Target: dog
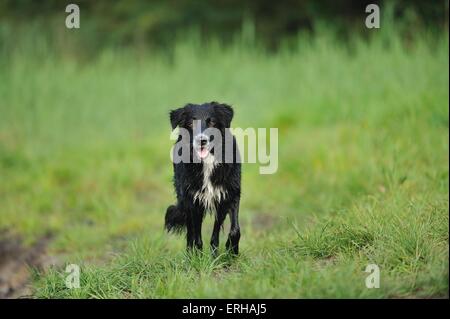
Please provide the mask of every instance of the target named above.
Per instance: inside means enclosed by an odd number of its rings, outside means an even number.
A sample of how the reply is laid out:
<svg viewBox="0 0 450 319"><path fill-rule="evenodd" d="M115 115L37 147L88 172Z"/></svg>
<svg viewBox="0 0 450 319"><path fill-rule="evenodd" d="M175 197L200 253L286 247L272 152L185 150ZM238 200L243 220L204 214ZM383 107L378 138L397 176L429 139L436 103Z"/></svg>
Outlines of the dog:
<svg viewBox="0 0 450 319"><path fill-rule="evenodd" d="M234 113L230 105L215 102L200 104L187 104L183 107L170 111L170 120L172 129L178 127L188 134L188 145L183 149L174 149L172 155L183 156L183 151L189 153L185 160L173 164L174 174L174 186L176 193L177 203L168 207L165 216L165 229L169 232L181 233L186 229L187 250L191 251L195 248L202 251L203 245L201 231L203 220L207 212L213 213L215 219L210 244L213 256L217 255L219 243L219 234L227 214L230 218L230 229L226 246L227 250L236 256L239 252L240 228L238 219L241 189L241 167L239 153L235 137L230 133L229 129ZM218 152L219 146L222 151L227 139L232 142L232 149ZM219 137L208 134L215 130L220 133ZM177 143L182 143L182 134L178 134ZM230 156L231 160L226 160L226 152Z"/></svg>

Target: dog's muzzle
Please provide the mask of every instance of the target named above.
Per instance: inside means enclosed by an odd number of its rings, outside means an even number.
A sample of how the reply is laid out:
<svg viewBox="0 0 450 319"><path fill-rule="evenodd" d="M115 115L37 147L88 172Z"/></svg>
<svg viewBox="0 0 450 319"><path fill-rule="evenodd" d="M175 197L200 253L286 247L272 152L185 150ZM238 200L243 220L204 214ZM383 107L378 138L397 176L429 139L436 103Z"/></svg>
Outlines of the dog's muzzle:
<svg viewBox="0 0 450 319"><path fill-rule="evenodd" d="M208 136L204 134L199 134L194 137L193 143L194 149L200 159L204 159L207 158L210 153L210 147L209 149L210 144L210 140Z"/></svg>

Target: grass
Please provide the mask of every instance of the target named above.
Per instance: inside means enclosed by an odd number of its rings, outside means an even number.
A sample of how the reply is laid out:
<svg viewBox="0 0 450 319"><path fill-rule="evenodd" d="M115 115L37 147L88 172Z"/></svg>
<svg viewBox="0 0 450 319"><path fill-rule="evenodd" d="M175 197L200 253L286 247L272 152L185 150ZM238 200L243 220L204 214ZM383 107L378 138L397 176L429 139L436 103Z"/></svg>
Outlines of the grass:
<svg viewBox="0 0 450 319"><path fill-rule="evenodd" d="M48 251L62 263L45 272L34 271L32 292L36 298L228 298L391 298L448 297L449 216L448 105L448 33L432 37L419 33L405 44L398 35L381 32L368 40L355 38L346 46L325 32L313 38L299 37L295 48L281 50L275 54L241 43L224 48L214 41L202 46L193 40L179 41L170 59L162 55L122 50L106 50L93 60L81 61L74 58L83 48L67 56L34 57L30 50L22 50L20 44L0 64L0 228L11 229L25 237L29 245L50 231L54 236ZM208 252L187 257L184 252L184 238L163 233L165 207L174 202L171 177L168 110L190 102L202 102L211 100L223 101L235 105L234 127L279 127L279 169L275 175L260 175L256 164L244 164L243 173L241 256L233 258L224 254L213 260ZM81 289L66 289L64 264L75 263L81 265ZM373 262L381 269L380 289L366 289L364 268ZM209 242L212 221L208 216L204 228L205 243ZM227 227L220 238L223 253Z"/></svg>

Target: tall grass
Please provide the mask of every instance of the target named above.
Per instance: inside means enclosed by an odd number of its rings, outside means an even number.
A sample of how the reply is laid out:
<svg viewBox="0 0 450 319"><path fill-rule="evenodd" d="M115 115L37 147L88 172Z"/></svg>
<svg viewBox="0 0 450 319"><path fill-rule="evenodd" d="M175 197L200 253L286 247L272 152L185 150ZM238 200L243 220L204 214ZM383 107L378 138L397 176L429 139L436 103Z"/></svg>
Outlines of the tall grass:
<svg viewBox="0 0 450 319"><path fill-rule="evenodd" d="M16 50L9 47L0 68L0 227L12 228L32 241L50 231L55 235L49 251L63 263L79 263L82 267L82 287L70 290L64 286L64 269L59 266L47 272L35 274L34 288L36 297L385 297L446 296L448 291L448 83L448 34L436 35L421 33L406 41L390 28L366 39L356 37L345 43L325 29L311 36L299 36L295 43L271 53L244 39L225 47L217 41L202 43L194 37L179 40L170 53L109 49L92 58L82 59L84 47L75 45L70 55L57 55L50 42L38 36L28 43L19 33ZM275 175L259 175L257 165L244 164L241 214L242 224L242 256L231 260L225 255L214 261L208 254L192 257L184 256L184 238L165 235L162 230L164 209L175 200L172 194L168 110L190 102L203 102L213 100L227 102L235 107L235 127L277 127L279 131L279 169ZM381 271L381 289L366 289L364 267L370 263L379 264ZM210 221L208 217L203 236L210 236Z"/></svg>

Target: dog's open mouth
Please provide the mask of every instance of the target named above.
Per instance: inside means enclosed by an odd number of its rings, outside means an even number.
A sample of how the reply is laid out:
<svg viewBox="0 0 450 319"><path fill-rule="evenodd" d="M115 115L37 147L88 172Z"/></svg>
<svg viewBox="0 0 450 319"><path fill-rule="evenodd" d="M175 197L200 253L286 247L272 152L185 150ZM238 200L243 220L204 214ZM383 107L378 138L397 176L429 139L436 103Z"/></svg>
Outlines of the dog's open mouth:
<svg viewBox="0 0 450 319"><path fill-rule="evenodd" d="M207 158L210 152L208 148L206 147L201 147L195 151L197 151L197 154L200 159L204 159Z"/></svg>

